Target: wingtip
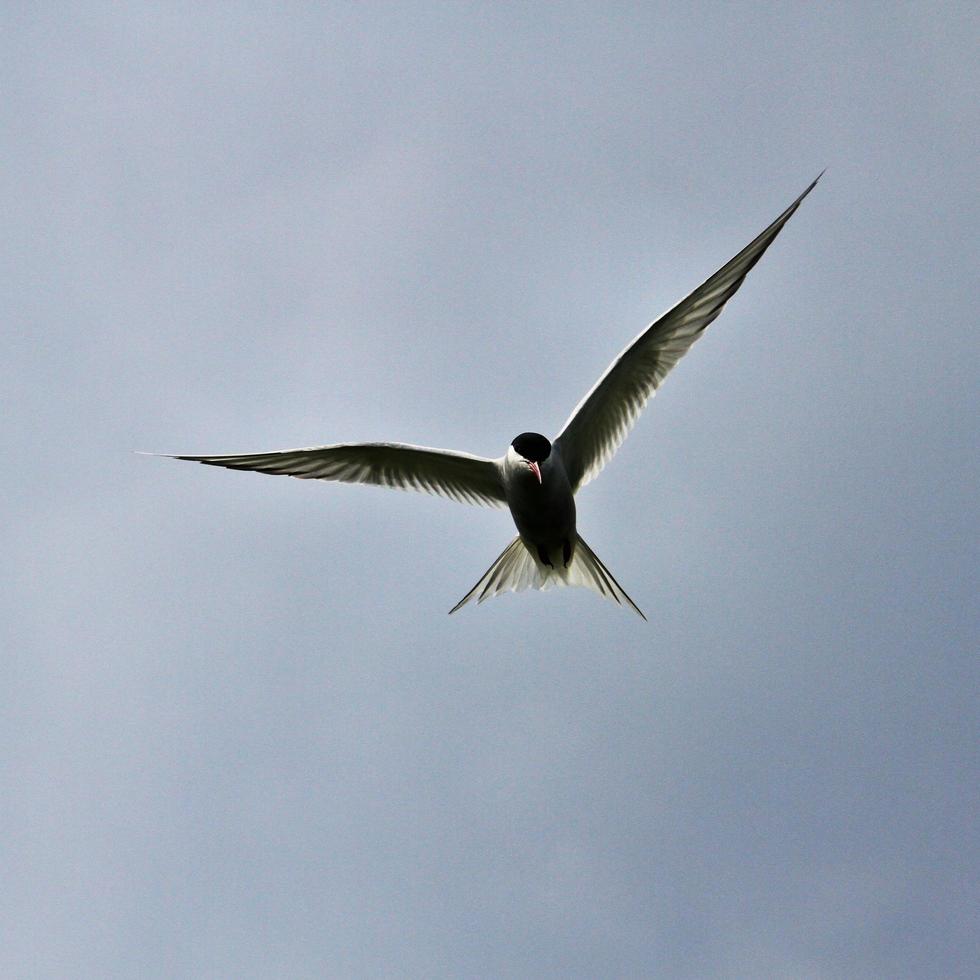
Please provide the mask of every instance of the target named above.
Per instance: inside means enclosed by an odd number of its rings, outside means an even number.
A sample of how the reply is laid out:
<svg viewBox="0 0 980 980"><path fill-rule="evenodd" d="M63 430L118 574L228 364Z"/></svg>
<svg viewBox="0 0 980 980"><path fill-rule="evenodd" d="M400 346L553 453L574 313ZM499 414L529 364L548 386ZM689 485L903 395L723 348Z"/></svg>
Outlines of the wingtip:
<svg viewBox="0 0 980 980"><path fill-rule="evenodd" d="M799 202L808 195L818 183L825 173L827 168L823 168L820 172L813 180L803 192L798 199Z"/></svg>

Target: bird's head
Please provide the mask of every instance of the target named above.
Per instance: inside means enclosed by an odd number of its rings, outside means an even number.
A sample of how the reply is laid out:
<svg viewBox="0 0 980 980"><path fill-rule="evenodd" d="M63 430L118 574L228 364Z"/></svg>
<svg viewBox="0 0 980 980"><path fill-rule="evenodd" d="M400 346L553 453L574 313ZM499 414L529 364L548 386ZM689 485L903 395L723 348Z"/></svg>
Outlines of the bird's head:
<svg viewBox="0 0 980 980"><path fill-rule="evenodd" d="M517 436L512 442L510 450L516 457L515 461L519 462L527 466L536 477L540 485L542 481L540 466L550 455L552 448L551 442L545 436L532 432L526 432Z"/></svg>

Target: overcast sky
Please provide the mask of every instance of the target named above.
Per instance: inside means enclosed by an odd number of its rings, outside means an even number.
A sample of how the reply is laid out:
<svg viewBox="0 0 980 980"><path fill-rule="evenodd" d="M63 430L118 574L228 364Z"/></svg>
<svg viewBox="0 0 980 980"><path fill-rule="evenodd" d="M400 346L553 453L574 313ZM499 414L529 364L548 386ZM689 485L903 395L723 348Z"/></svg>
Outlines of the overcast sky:
<svg viewBox="0 0 980 980"><path fill-rule="evenodd" d="M79 4L3 5L0 24L2 182L3 584L0 594L1 975L6 978L635 977L953 978L971 975L977 961L977 77L975 4ZM381 438L498 455L526 428L552 435L623 344L766 227L825 166L828 171L720 318L676 370L606 471L578 497L579 529L648 616L648 623L581 589L511 595L446 615L514 534L509 514L412 494L237 473L133 455L131 451L222 453Z"/></svg>

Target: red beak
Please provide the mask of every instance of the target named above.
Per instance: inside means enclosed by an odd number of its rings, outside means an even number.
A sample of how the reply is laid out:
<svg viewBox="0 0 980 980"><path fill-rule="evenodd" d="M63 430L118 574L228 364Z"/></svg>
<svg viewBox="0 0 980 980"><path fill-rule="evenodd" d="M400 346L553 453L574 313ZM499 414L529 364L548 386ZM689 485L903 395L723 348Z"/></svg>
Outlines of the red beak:
<svg viewBox="0 0 980 980"><path fill-rule="evenodd" d="M530 469L535 475L540 485L542 482L542 478L539 466L537 462L531 461L526 461Z"/></svg>

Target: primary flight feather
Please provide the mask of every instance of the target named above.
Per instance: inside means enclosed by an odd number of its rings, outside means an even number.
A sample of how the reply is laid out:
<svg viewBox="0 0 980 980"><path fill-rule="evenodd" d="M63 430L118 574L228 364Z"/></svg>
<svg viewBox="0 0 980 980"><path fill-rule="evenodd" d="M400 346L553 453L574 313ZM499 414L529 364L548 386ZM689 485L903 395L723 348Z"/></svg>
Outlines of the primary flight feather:
<svg viewBox="0 0 980 980"><path fill-rule="evenodd" d="M478 603L504 592L579 584L644 615L576 530L575 492L598 475L618 449L645 406L671 370L719 313L817 182L819 177L764 231L694 291L638 335L614 361L576 407L553 441L533 431L517 435L501 458L491 459L459 452L395 443L340 444L262 453L223 455L178 455L170 457L229 468L296 477L419 490L466 503L509 508L519 533L451 613L475 598Z"/></svg>

